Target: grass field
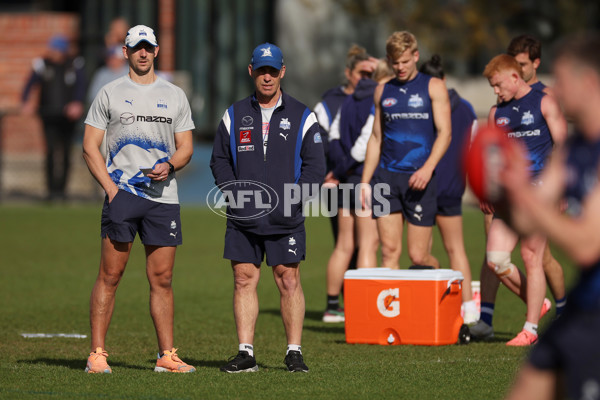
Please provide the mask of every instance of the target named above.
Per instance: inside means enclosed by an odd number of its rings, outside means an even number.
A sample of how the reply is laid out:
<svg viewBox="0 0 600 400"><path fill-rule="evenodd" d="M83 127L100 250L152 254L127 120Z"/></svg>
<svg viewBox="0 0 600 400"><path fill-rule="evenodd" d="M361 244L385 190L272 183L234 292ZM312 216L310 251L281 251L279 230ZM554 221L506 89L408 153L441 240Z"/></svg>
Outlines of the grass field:
<svg viewBox="0 0 600 400"><path fill-rule="evenodd" d="M520 330L524 321L525 306L504 288L500 289L495 318L496 339L492 342L435 347L358 345L346 345L343 325L324 324L320 320L325 301L325 271L332 244L329 222L323 218L307 219L308 260L301 265L307 306L302 349L311 372L307 374L289 374L283 363L286 344L279 312L278 293L269 270L265 268L259 291L261 309L256 331L255 350L261 371L255 374L224 374L217 368L238 350L231 306L232 280L228 262L221 258L225 222L207 209L183 208L184 245L178 249L174 278L175 298L175 343L181 357L198 368L195 374L157 374L152 372L156 353L156 341L148 309L148 292L142 247L137 240L117 297L115 311L106 342L113 375L87 375L83 371L89 350L89 340L69 338L23 338L20 333L77 333L89 335L88 301L99 263L99 231L100 205L82 206L20 207L0 206L0 282L2 286L0 293L0 398L84 399L321 398L502 399L527 349L508 348L504 343ZM465 240L474 278L478 278L484 243L481 214L477 210L465 209ZM447 266L447 260L437 237L433 253ZM570 282L574 271L561 255L556 252ZM408 259L403 255L403 265L408 267Z"/></svg>

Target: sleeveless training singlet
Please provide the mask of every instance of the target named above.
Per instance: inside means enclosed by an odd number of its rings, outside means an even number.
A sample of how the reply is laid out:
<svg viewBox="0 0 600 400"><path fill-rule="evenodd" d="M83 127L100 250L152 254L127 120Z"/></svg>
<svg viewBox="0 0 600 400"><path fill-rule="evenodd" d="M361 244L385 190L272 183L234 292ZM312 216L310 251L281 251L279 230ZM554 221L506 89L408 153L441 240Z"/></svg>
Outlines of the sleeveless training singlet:
<svg viewBox="0 0 600 400"><path fill-rule="evenodd" d="M552 151L553 141L545 119L541 111L541 102L545 94L536 90L532 90L520 99L498 104L494 117L496 126L506 129L509 140L522 140L525 144L527 148L530 165L529 169L534 177L538 175L544 167L547 158Z"/></svg>
<svg viewBox="0 0 600 400"><path fill-rule="evenodd" d="M387 83L384 87L380 102L383 122L383 141L380 166L392 172L411 173L422 167L429 156L436 137L431 101L429 94L429 84L431 77L425 74L420 73L412 80L405 83L395 79Z"/></svg>

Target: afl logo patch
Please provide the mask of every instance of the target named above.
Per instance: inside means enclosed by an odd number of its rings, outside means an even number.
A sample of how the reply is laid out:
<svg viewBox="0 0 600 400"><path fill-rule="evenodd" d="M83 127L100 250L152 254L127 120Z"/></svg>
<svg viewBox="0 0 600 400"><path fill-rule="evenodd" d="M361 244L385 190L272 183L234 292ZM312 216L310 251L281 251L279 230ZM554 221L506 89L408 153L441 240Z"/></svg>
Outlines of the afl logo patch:
<svg viewBox="0 0 600 400"><path fill-rule="evenodd" d="M507 117L501 117L496 120L496 125L499 127L507 126L510 122L510 119Z"/></svg>
<svg viewBox="0 0 600 400"><path fill-rule="evenodd" d="M132 113L126 112L122 114L121 113L120 120L121 124L124 125L129 125L134 123L135 119L134 115Z"/></svg>
<svg viewBox="0 0 600 400"><path fill-rule="evenodd" d="M387 98L382 101L382 106L385 107L391 107L397 104L397 99L393 98Z"/></svg>

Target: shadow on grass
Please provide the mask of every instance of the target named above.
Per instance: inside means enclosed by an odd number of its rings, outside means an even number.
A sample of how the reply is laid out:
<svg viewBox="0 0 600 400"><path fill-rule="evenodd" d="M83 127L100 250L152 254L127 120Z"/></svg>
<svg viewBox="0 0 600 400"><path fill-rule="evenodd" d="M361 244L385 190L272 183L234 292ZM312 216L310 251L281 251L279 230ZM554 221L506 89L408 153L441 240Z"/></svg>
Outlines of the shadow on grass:
<svg viewBox="0 0 600 400"><path fill-rule="evenodd" d="M219 369L226 364L230 360L209 360L187 359L186 357L185 362L198 368L204 367L205 368L210 368ZM280 366L271 366L267 365L257 362L259 370L287 370L285 366L278 367Z"/></svg>
<svg viewBox="0 0 600 400"><path fill-rule="evenodd" d="M512 339L516 336L516 333L508 332L501 332L495 331L494 333L494 337L488 339L480 340L472 338L471 340L472 342L483 343L498 343L507 342Z"/></svg>
<svg viewBox="0 0 600 400"><path fill-rule="evenodd" d="M17 362L19 363L35 365L36 364L40 364L50 366L60 366L65 367L76 370L84 370L86 366L86 360L81 358L73 359L63 359L41 358L30 360L18 360ZM112 361L108 364L112 367L119 367L132 369L145 370L148 368L135 365L127 364L122 362ZM151 363L155 363L154 359Z"/></svg>
<svg viewBox="0 0 600 400"><path fill-rule="evenodd" d="M326 326L304 326L304 330L306 330L319 333L325 333L344 334L345 332L345 328L343 324L329 325L329 324Z"/></svg>

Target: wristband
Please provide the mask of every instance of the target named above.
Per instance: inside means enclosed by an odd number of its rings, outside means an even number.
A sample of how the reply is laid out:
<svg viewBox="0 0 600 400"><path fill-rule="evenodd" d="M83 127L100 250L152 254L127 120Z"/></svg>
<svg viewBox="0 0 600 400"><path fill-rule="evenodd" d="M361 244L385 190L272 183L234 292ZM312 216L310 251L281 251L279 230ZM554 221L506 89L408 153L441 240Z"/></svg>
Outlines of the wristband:
<svg viewBox="0 0 600 400"><path fill-rule="evenodd" d="M169 174L173 174L175 170L175 169L173 165L173 164L168 161L165 162L169 165Z"/></svg>

